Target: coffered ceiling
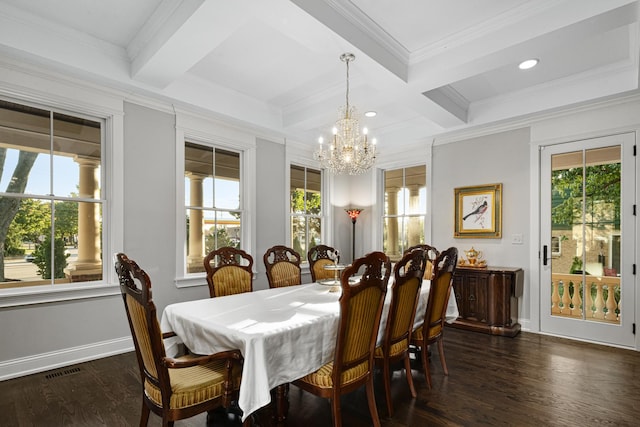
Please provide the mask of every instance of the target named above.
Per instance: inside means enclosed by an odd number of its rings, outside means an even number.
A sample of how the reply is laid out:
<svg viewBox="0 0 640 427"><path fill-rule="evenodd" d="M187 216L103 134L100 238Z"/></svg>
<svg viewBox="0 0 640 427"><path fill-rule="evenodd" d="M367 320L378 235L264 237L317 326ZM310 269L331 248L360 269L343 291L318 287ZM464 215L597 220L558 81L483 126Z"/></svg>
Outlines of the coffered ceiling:
<svg viewBox="0 0 640 427"><path fill-rule="evenodd" d="M362 113L373 110L378 116L360 120L379 141L380 149L392 149L455 130L495 122L628 93L638 89L638 1L612 0L230 0L0 0L0 56L54 68L68 75L99 82L134 94L158 96L179 106L193 106L263 128L270 133L312 146L320 135L327 136L345 100L346 70L338 56L347 51L357 55L350 68L350 102ZM517 68L519 61L537 57L540 65L525 72Z"/></svg>

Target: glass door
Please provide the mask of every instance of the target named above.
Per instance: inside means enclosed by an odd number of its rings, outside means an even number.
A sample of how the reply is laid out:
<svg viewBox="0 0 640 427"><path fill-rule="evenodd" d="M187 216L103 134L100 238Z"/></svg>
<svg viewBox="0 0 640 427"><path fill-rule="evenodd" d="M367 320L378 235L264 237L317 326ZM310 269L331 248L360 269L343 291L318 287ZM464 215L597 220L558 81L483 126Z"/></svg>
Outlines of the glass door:
<svg viewBox="0 0 640 427"><path fill-rule="evenodd" d="M635 293L633 270L635 223L633 211L635 188L635 170L633 152L634 134L618 135L550 146L541 148L541 276L540 291L541 331L589 341L625 346L633 346L634 299Z"/></svg>

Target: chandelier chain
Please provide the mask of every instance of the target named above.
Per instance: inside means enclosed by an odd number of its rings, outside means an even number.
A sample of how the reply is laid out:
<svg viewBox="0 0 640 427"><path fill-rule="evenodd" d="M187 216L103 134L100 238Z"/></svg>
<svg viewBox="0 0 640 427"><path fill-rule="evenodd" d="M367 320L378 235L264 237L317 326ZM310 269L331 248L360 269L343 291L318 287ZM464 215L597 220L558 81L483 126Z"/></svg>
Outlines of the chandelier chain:
<svg viewBox="0 0 640 427"><path fill-rule="evenodd" d="M348 115L349 107L349 66L350 58L347 57L345 60L346 64L346 111Z"/></svg>

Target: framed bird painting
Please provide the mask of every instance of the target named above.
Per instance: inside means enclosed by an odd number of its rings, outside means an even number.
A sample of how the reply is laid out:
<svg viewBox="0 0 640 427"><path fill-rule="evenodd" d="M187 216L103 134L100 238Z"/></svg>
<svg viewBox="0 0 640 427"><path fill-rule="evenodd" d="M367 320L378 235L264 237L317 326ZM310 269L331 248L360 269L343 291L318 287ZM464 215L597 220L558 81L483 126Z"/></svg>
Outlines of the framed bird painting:
<svg viewBox="0 0 640 427"><path fill-rule="evenodd" d="M478 186L460 187L454 189L455 203L455 222L454 237L459 238L501 238L502 200L502 183L498 184L490 184Z"/></svg>

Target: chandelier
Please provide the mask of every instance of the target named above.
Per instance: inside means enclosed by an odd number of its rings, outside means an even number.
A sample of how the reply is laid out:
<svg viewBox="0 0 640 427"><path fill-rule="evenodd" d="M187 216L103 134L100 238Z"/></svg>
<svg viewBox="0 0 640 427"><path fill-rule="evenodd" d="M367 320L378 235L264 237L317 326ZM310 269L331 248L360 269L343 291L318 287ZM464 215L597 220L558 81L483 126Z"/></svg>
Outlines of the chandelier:
<svg viewBox="0 0 640 427"><path fill-rule="evenodd" d="M342 174L357 175L366 172L375 164L376 156L376 140L368 141L368 132L366 128L360 129L355 107L349 105L349 63L356 58L352 53L344 53L339 58L346 63L346 105L340 108L340 117L333 128L332 140L325 147L323 138L319 137L319 146L314 155L315 159L319 161L320 165L334 174Z"/></svg>

